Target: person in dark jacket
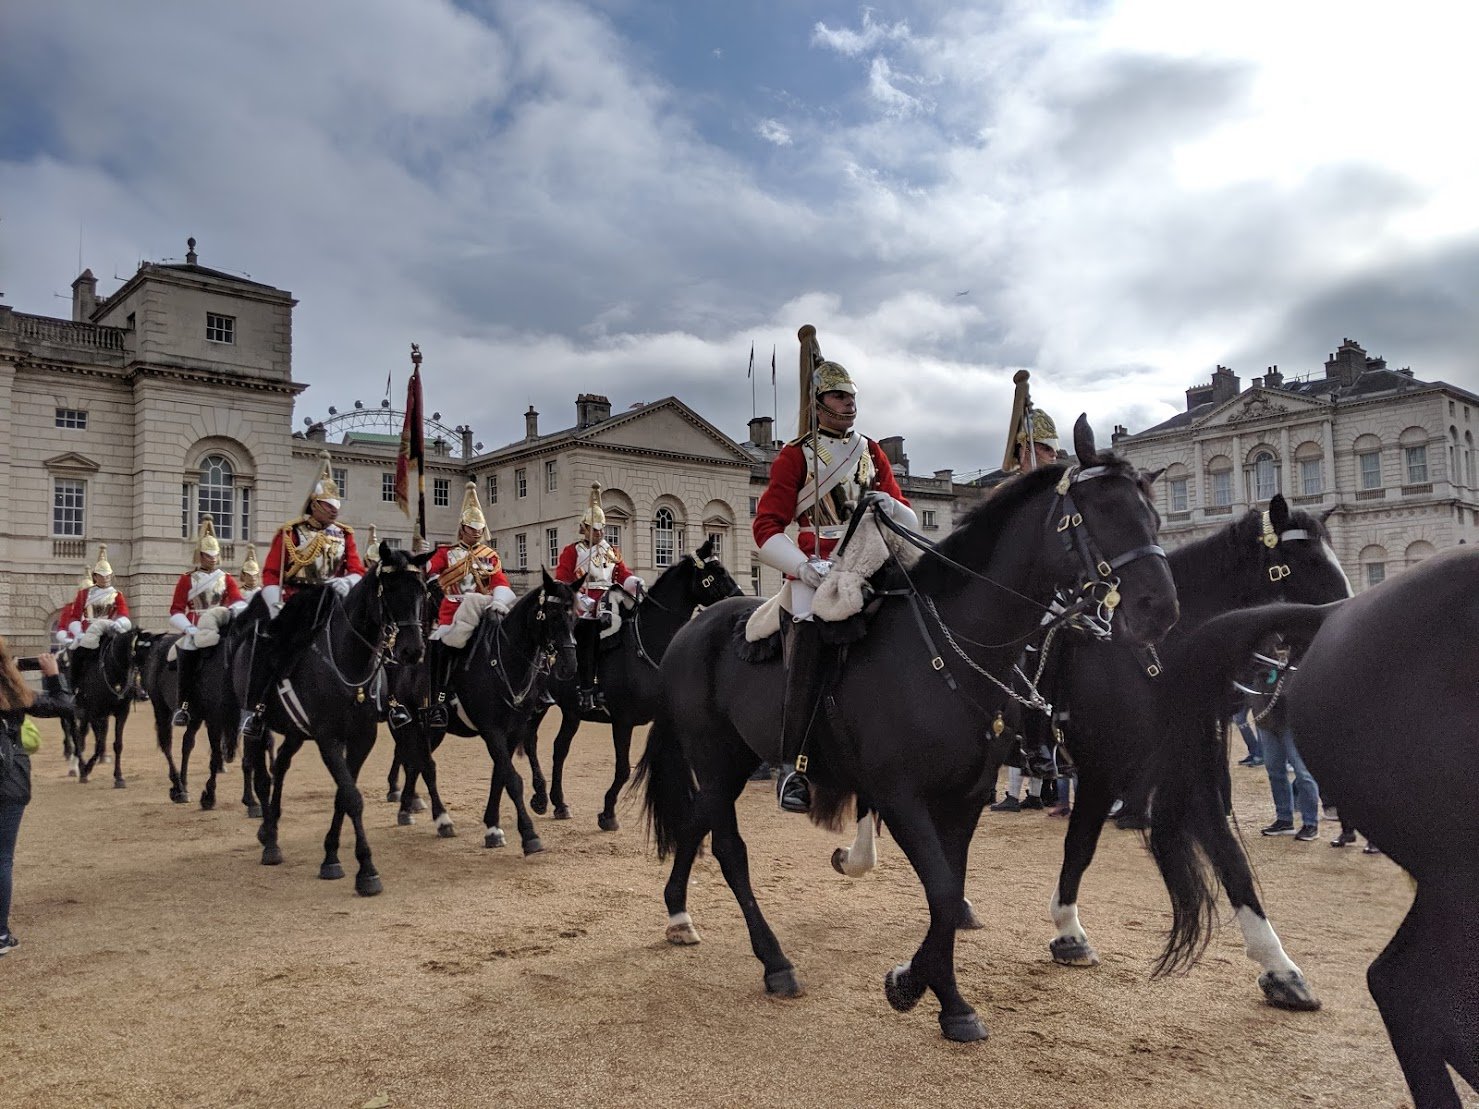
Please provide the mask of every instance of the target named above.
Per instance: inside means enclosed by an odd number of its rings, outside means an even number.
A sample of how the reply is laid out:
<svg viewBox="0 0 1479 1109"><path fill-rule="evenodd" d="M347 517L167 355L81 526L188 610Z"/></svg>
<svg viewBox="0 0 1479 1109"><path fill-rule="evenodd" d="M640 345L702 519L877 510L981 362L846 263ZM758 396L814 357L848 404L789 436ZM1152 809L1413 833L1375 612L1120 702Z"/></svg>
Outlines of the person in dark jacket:
<svg viewBox="0 0 1479 1109"><path fill-rule="evenodd" d="M13 860L22 816L31 796L30 760L21 743L21 726L26 716L55 717L70 712L73 706L71 695L64 692L55 657L47 653L39 656L39 668L43 676L44 693L37 695L25 683L3 637L0 637L0 956L19 946L10 926L9 913L12 897Z"/></svg>

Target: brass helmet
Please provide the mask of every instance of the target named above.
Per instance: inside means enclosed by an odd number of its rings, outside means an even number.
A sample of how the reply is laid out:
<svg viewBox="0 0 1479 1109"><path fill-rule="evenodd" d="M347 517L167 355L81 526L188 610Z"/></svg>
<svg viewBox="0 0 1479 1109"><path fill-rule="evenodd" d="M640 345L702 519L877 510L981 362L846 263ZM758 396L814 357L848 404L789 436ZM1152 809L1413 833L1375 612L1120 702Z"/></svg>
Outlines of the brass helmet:
<svg viewBox="0 0 1479 1109"><path fill-rule="evenodd" d="M209 513L201 518L199 539L197 545L197 555L208 555L219 559L221 552L221 547L214 530L213 518Z"/></svg>
<svg viewBox="0 0 1479 1109"><path fill-rule="evenodd" d="M91 569L91 575L103 577L110 580L114 571L107 559L107 546L103 543L99 548L98 559Z"/></svg>
<svg viewBox="0 0 1479 1109"><path fill-rule="evenodd" d="M600 529L604 529L606 521L601 501L601 487L599 483L592 483L587 507L581 518L581 525Z"/></svg>
<svg viewBox="0 0 1479 1109"><path fill-rule="evenodd" d="M1031 412L1031 441L1049 446L1056 451L1058 447L1058 438L1055 424L1051 417L1043 410L1034 408ZM1017 442L1022 445L1029 441L1028 429L1024 426L1017 434Z"/></svg>
<svg viewBox="0 0 1479 1109"><path fill-rule="evenodd" d="M244 562L241 567L241 577L244 584L248 578L252 580L249 588L255 587L260 580L261 572L260 564L258 563L254 544L248 543Z"/></svg>
<svg viewBox="0 0 1479 1109"><path fill-rule="evenodd" d="M82 588L91 588L93 585L92 572L85 564L78 585Z"/></svg>
<svg viewBox="0 0 1479 1109"><path fill-rule="evenodd" d="M487 522L479 501L476 482L470 480L466 483L459 524L463 527L471 527L477 529L480 535L486 539L487 533Z"/></svg>
<svg viewBox="0 0 1479 1109"><path fill-rule="evenodd" d="M321 500L331 504L337 509L340 505L341 492L332 474L331 457L327 449L319 452L320 470L314 482L304 507L304 513L311 512L312 502Z"/></svg>
<svg viewBox="0 0 1479 1109"><path fill-rule="evenodd" d="M805 436L813 426L815 405L822 394L835 391L843 392L856 396L857 389L846 368L837 362L824 359L821 354L814 325L806 324L797 331L800 344L800 376L799 391L798 436Z"/></svg>

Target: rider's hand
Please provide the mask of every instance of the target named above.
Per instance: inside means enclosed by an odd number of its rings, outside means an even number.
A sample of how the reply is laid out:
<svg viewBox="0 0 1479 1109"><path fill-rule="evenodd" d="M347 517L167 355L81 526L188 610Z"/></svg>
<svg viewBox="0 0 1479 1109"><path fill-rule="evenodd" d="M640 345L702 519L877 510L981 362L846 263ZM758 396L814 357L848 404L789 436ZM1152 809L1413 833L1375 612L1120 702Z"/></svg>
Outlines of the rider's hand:
<svg viewBox="0 0 1479 1109"><path fill-rule="evenodd" d="M328 585L342 597L346 596L352 587L352 583L348 577L338 577L329 579Z"/></svg>
<svg viewBox="0 0 1479 1109"><path fill-rule="evenodd" d="M59 667L55 656L48 652L37 655L38 669L44 677L55 677L59 675Z"/></svg>
<svg viewBox="0 0 1479 1109"><path fill-rule="evenodd" d="M797 578L802 584L814 589L818 588L822 583L825 577L827 567L809 559L798 568Z"/></svg>

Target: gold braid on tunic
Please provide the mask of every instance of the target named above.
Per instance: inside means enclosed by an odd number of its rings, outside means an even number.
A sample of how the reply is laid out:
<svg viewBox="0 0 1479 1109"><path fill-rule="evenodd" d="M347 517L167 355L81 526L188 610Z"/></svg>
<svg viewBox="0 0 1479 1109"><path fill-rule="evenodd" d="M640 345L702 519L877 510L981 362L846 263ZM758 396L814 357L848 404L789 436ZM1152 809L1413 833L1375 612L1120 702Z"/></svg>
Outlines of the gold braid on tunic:
<svg viewBox="0 0 1479 1109"><path fill-rule="evenodd" d="M318 562L321 555L334 553L329 549L336 545L343 546L342 541L329 535L326 529L315 529L312 539L300 546L294 540L294 527L290 525L283 529L284 550L289 563L284 578L293 578L301 576L313 581L317 576L316 571ZM311 566L315 572L308 572Z"/></svg>

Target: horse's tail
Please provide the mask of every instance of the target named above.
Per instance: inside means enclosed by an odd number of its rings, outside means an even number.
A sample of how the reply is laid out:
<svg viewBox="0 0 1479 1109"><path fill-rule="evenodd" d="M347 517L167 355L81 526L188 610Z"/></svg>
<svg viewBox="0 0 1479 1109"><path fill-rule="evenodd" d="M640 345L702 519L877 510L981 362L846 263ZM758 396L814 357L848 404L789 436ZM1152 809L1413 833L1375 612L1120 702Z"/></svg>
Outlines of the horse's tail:
<svg viewBox="0 0 1479 1109"><path fill-rule="evenodd" d="M1262 640L1280 633L1306 645L1336 605L1274 604L1220 615L1192 632L1178 653L1171 684L1166 691L1167 731L1153 787L1150 846L1172 901L1173 925L1153 973L1160 975L1189 968L1201 955L1211 938L1217 894L1212 859L1221 851L1238 848L1226 823L1228 799L1223 790L1227 756L1225 721L1230 683Z"/></svg>
<svg viewBox="0 0 1479 1109"><path fill-rule="evenodd" d="M631 788L636 789L645 783L646 788L643 800L644 818L649 835L655 842L660 859L665 859L677 846L680 832L693 816L696 791L692 770L684 753L676 730L665 708L660 711L649 730L644 752L635 771Z"/></svg>

